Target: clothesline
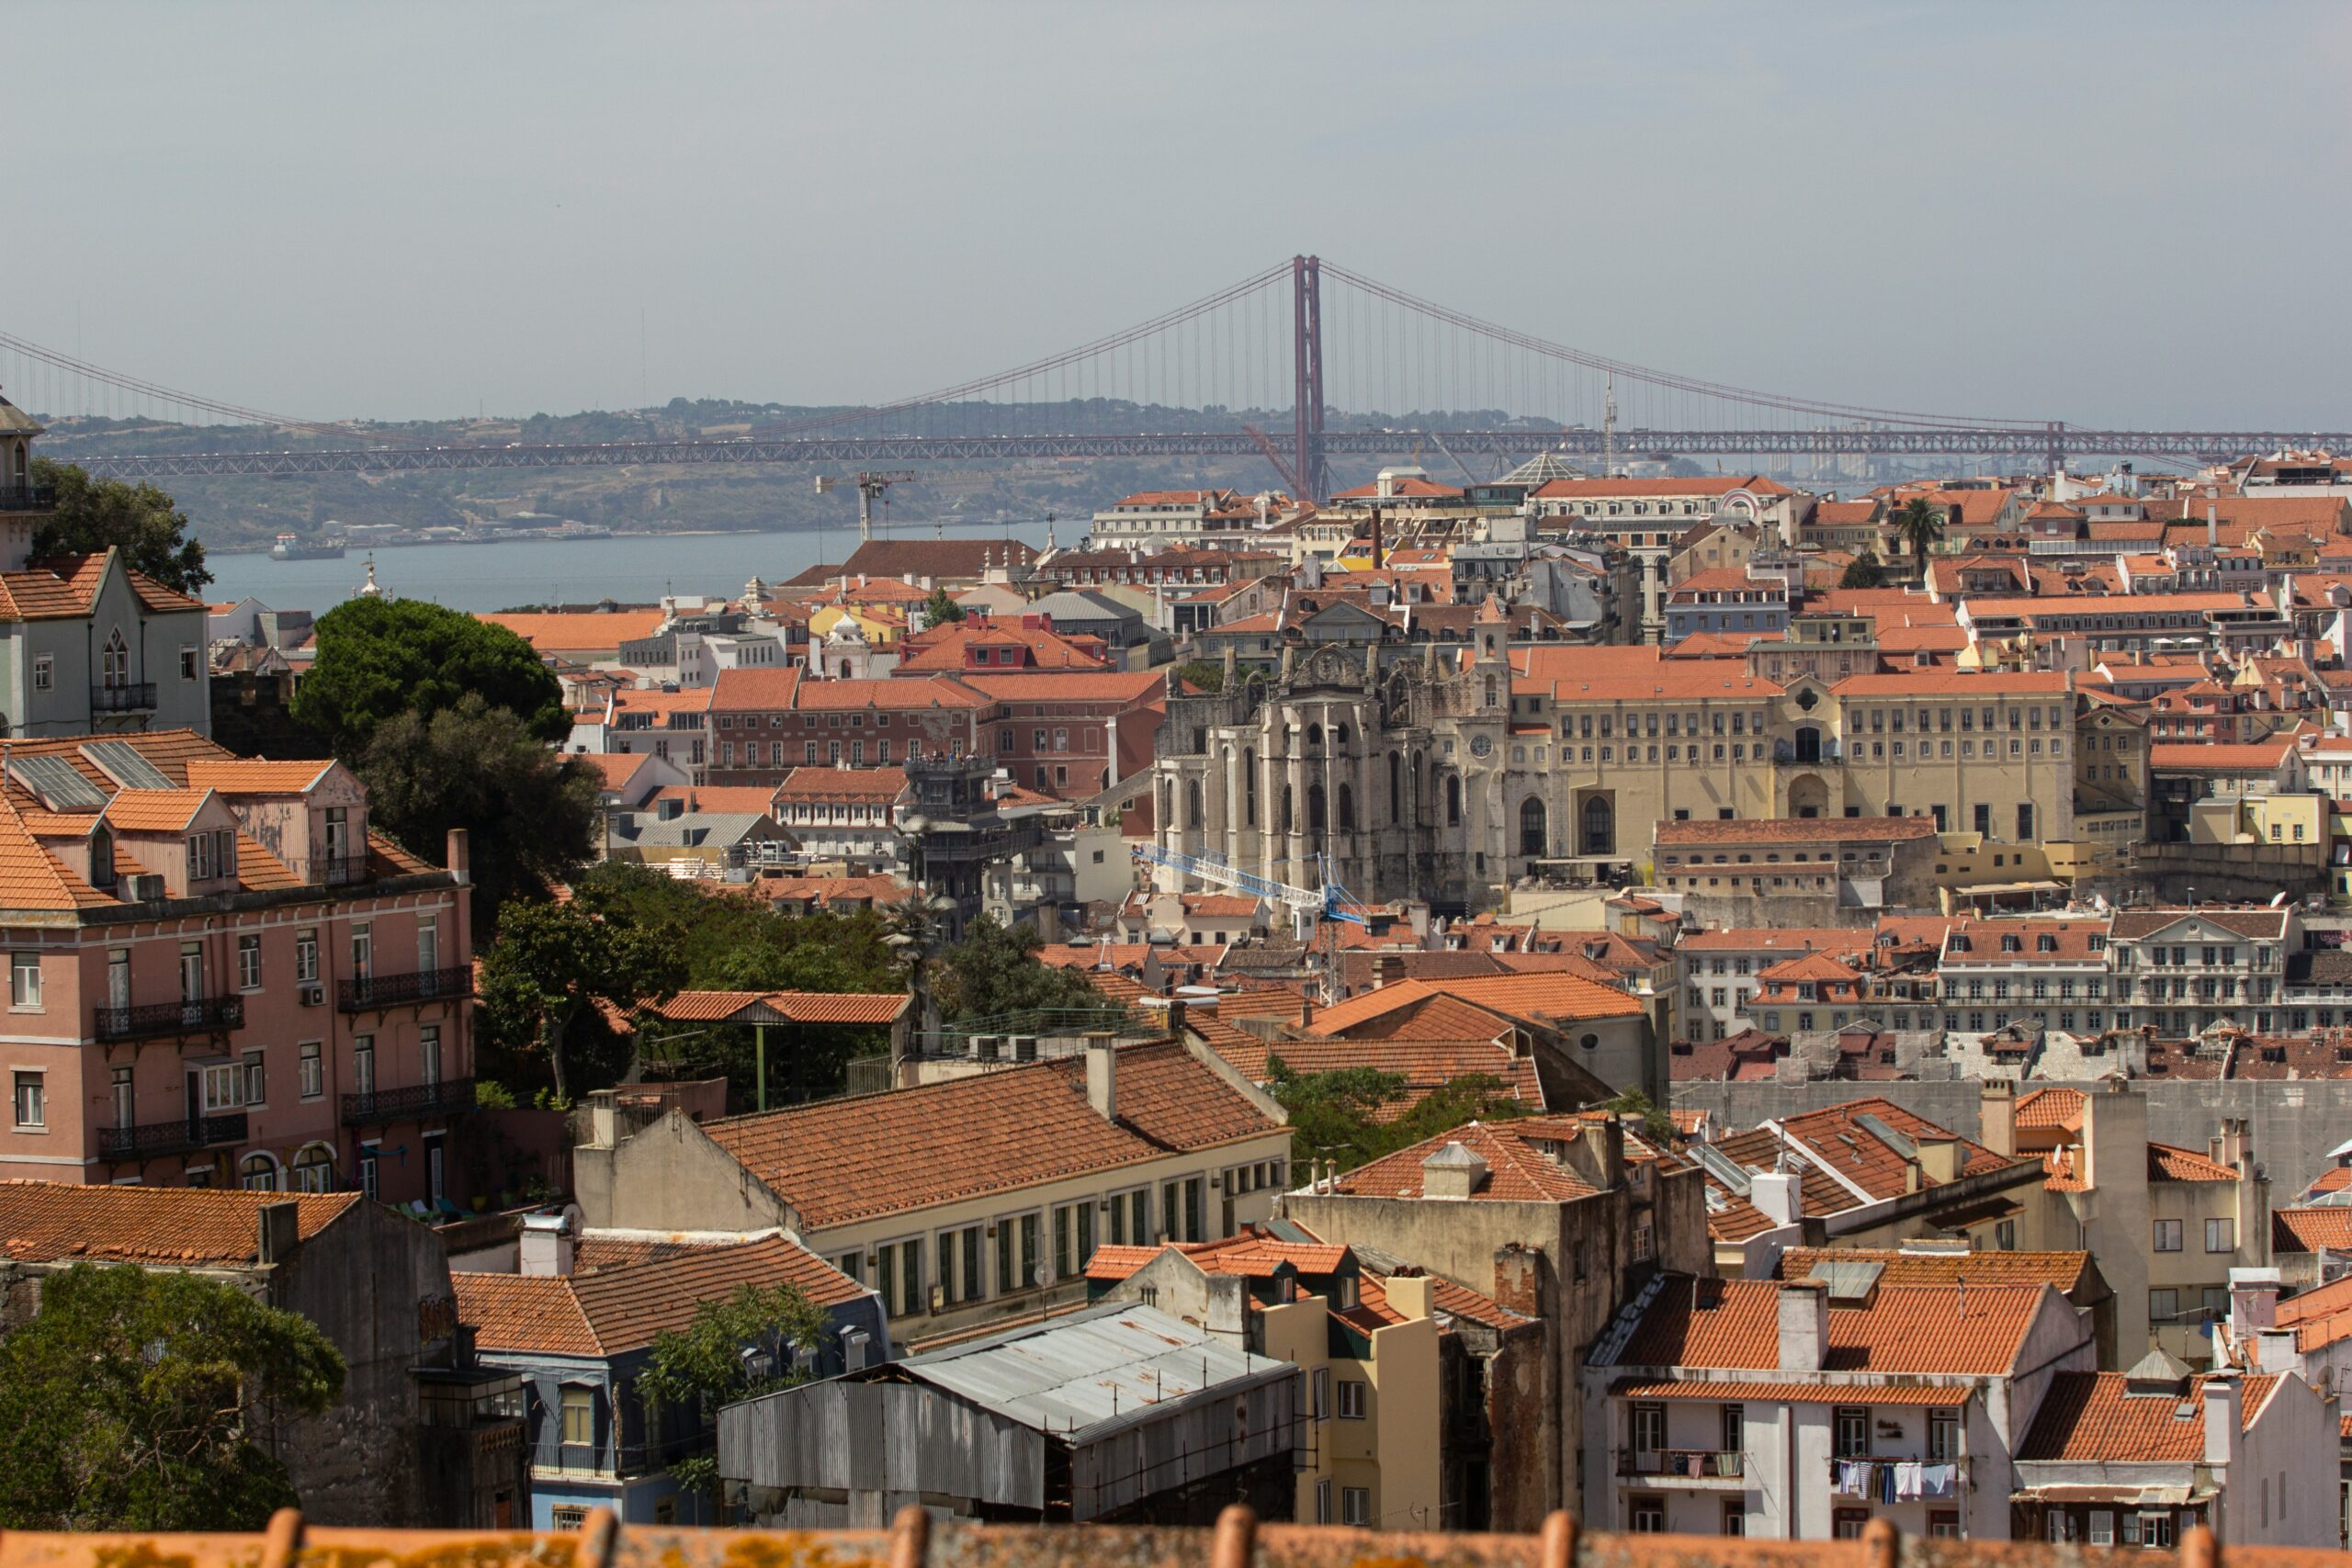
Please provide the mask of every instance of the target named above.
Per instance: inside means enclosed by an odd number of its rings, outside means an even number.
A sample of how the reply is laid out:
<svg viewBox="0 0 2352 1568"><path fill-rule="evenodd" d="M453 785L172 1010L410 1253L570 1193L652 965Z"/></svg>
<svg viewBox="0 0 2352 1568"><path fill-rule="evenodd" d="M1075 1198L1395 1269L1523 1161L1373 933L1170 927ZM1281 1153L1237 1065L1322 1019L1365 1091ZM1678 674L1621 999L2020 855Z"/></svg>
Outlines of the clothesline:
<svg viewBox="0 0 2352 1568"><path fill-rule="evenodd" d="M1860 1497L1885 1504L1954 1497L1959 1469L1955 1463L1863 1459L1836 1460L1834 1490L1837 1495Z"/></svg>

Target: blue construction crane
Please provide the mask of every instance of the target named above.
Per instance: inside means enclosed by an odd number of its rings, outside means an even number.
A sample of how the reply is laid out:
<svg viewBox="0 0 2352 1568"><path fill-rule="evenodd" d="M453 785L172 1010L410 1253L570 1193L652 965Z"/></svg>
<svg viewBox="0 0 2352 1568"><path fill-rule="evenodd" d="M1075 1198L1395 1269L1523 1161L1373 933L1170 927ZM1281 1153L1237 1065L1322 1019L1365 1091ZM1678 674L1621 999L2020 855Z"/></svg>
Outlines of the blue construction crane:
<svg viewBox="0 0 2352 1568"><path fill-rule="evenodd" d="M1198 881L1240 892L1283 906L1291 910L1301 944L1311 945L1318 925L1324 938L1326 1004L1338 1000L1337 926L1340 921L1368 927L1368 919L1351 906L1355 902L1329 874L1327 858L1319 854L1314 857L1321 886L1312 888L1288 884L1253 870L1235 866L1220 858L1192 855L1149 844L1134 847L1132 856L1137 863L1164 867Z"/></svg>

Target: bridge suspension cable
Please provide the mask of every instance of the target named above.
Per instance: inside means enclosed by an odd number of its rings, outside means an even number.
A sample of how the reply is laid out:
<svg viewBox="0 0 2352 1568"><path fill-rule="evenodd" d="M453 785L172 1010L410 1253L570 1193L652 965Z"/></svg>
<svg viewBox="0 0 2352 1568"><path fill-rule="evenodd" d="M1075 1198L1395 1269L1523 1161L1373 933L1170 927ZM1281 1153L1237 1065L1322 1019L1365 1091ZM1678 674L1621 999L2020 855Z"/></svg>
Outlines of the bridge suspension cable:
<svg viewBox="0 0 2352 1568"><path fill-rule="evenodd" d="M240 423L255 423L307 432L349 434L346 426L300 420L192 393L116 372L7 333L0 333L0 349L49 367L60 374L119 390L141 400L179 406L219 415Z"/></svg>

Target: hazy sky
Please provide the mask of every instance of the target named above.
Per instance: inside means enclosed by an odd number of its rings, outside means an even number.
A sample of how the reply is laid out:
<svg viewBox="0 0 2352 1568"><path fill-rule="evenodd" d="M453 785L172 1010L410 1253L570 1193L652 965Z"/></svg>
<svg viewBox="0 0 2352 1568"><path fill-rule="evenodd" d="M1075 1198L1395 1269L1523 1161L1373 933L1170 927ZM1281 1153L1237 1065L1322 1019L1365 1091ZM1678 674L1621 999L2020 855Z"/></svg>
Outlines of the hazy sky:
<svg viewBox="0 0 2352 1568"><path fill-rule="evenodd" d="M1301 251L1551 339L1697 376L1855 403L2159 425L2345 427L2352 344L2352 5L1566 6L975 3L952 6L28 5L7 9L10 220L0 246L0 328L155 381L308 418L562 411L707 394L799 402L888 399L1003 367L1147 318Z"/></svg>

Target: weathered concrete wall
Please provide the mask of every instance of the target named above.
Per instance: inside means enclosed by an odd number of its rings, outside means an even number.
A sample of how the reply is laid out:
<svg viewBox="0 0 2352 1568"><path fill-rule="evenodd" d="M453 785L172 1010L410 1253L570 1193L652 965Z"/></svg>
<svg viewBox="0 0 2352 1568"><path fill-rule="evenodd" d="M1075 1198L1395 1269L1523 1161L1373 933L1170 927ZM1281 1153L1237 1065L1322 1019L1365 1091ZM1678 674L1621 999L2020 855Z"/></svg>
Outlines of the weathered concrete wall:
<svg viewBox="0 0 2352 1568"><path fill-rule="evenodd" d="M2175 1080L2140 1077L2132 1086L2147 1098L2151 1139L2202 1151L2224 1117L2243 1118L2250 1125L2249 1155L2269 1179L2272 1205L2284 1206L2330 1162L2326 1153L2352 1134L2352 1080ZM1950 1082L1686 1083L1675 1085L1671 1100L1677 1110L1713 1110L1723 1126L1736 1131L1761 1122L1863 1098L1883 1097L1930 1121L1973 1138L1979 1133L1979 1085L1973 1079ZM2040 1087L2072 1087L2098 1093L2098 1083L2031 1080L2019 1084L2020 1094Z"/></svg>

